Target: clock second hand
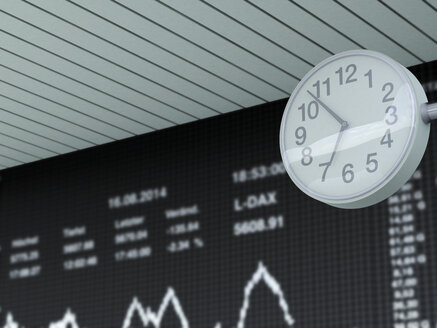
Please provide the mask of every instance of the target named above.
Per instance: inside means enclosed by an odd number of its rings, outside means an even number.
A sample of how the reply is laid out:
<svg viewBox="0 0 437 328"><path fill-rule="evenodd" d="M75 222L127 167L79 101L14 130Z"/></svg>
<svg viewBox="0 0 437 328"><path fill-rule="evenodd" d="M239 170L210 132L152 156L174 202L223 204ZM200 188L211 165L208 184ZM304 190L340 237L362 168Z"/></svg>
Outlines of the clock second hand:
<svg viewBox="0 0 437 328"><path fill-rule="evenodd" d="M321 163L318 165L321 167L326 166L326 167L322 175L322 182L325 181L326 174L328 169L331 165L333 161L334 157L336 153L342 136L344 131L349 127L348 123L345 121L344 121L341 126L341 128L338 134L335 146L330 158L331 159L327 162Z"/></svg>

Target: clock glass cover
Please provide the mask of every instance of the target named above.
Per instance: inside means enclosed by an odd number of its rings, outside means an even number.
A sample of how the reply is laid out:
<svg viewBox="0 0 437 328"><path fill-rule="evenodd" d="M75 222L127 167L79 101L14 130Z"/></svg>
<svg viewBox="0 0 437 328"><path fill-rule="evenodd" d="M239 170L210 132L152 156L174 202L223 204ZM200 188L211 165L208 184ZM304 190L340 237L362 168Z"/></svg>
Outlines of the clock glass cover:
<svg viewBox="0 0 437 328"><path fill-rule="evenodd" d="M360 50L342 53L329 58L312 69L302 80L292 94L287 104L281 126L280 144L282 157L287 171L297 186L312 197L328 203L339 203L358 198L383 186L398 170L409 150L414 133L417 107L414 91L405 69L389 58L378 53Z"/></svg>

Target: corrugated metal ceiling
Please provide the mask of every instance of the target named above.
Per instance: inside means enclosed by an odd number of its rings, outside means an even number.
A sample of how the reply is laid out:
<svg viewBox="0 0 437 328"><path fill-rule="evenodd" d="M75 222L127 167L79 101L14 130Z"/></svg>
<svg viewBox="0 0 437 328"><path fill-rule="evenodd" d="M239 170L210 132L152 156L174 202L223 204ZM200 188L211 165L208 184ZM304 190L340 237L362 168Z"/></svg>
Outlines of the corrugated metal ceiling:
<svg viewBox="0 0 437 328"><path fill-rule="evenodd" d="M383 52L407 66L437 59L437 0L382 1L256 0L222 0L210 1L188 0L124 0L1 0L0 5L0 169L5 168L152 131L287 97L304 74L322 59L347 49L366 48Z"/></svg>

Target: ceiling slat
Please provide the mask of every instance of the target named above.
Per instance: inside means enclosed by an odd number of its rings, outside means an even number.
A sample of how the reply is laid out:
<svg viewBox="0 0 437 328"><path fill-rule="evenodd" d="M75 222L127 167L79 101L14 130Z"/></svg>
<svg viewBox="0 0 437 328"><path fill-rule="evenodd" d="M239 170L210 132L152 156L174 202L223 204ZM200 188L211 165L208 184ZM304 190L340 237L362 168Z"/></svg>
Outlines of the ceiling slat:
<svg viewBox="0 0 437 328"><path fill-rule="evenodd" d="M22 163L26 163L41 159L40 157L29 154L23 151L21 151L5 145L4 144L0 144L0 152L3 156L7 156L9 158L13 159Z"/></svg>
<svg viewBox="0 0 437 328"><path fill-rule="evenodd" d="M264 81L272 85L277 87L285 93L288 93L291 87L296 84L297 79L279 69L274 66L267 60L263 60L241 46L234 43L195 21L193 18L189 19L188 16L183 16L180 12L172 10L166 7L159 2L116 2L121 7L130 8L133 12L165 26L170 30L177 35L183 32L183 36L204 48L208 49L223 58L250 72ZM199 12L203 8L201 2L194 2L190 8L194 11ZM216 16L210 15L208 17L211 21L215 21ZM221 19L221 24L227 24L229 20ZM204 15L208 15L208 12L203 12Z"/></svg>
<svg viewBox="0 0 437 328"><path fill-rule="evenodd" d="M65 104L84 114L94 117L100 121L110 123L115 129L115 135L119 135L119 139L130 135L150 132L152 128L131 119L125 117L109 109L103 108L96 105L92 102L85 100L81 97L77 96L71 94L70 82L59 76L51 80L51 84L40 80L35 77L40 77L46 79L51 77L50 72L30 63L22 60L4 51L0 50L0 55L2 59L0 66L0 76L5 76L8 78L26 80L26 85L30 85L28 89L34 92L39 92L54 101ZM67 91L62 90L62 86L65 87Z"/></svg>
<svg viewBox="0 0 437 328"><path fill-rule="evenodd" d="M155 66L140 60L135 56L116 47L78 28L59 19L52 14L45 12L26 2L20 2L20 5L14 5L8 8L8 12L27 21L32 20L43 32L35 31L31 35L37 44L63 57L73 61L79 60L88 65L84 66L110 78L119 81L133 89L143 93L151 94L155 97L165 99L174 106L181 106L191 108L197 118L208 117L217 113L213 107L201 102L206 98L220 102L225 101L210 93L205 97L205 91L167 72L160 70ZM231 103L226 102L227 107L234 109L239 108ZM218 103L217 106L226 106ZM43 35L45 31L49 35ZM203 99L195 99L196 96Z"/></svg>
<svg viewBox="0 0 437 328"><path fill-rule="evenodd" d="M166 120L162 119L155 115L133 106L115 97L97 90L67 77L66 75L57 73L53 70L31 62L20 55L6 51L0 46L1 61L0 64L10 69L25 75L37 77L42 81L52 86L56 86L63 90L67 90L71 94L103 108L108 108L113 107L118 114L142 125L147 129L150 125L150 129L165 128L174 124ZM9 35L2 35L2 40L7 39ZM131 129L136 132L136 128L132 125ZM142 131L142 127L138 127L138 132Z"/></svg>
<svg viewBox="0 0 437 328"><path fill-rule="evenodd" d="M151 10L150 4L140 3L135 3L137 9L144 15L148 16L163 17L156 13L168 9L173 9L171 15L178 14L185 19L184 23L188 25L194 24L197 28L187 35L197 38L204 33L208 33L214 36L209 42L203 41L209 48L221 46L232 49L234 56L234 60L241 55L236 56L240 51L245 52L244 56L247 60L252 59L254 63L264 69L263 75L273 80L273 75L275 80L281 83L281 88L289 91L303 75L312 65L303 61L247 29L242 25L227 17L218 11L204 3L196 0L178 1L157 1ZM161 9L157 6L159 4L163 5ZM296 68L290 71L290 67ZM214 40L214 44L210 43Z"/></svg>
<svg viewBox="0 0 437 328"><path fill-rule="evenodd" d="M370 26L338 4L332 1L304 0L292 0L296 3L305 8L321 19L327 22L361 44L363 47L384 53L396 59L404 65L409 66L416 65L420 63L418 59ZM368 2L360 2L364 7Z"/></svg>
<svg viewBox="0 0 437 328"><path fill-rule="evenodd" d="M0 153L0 165L6 167L10 167L19 165L23 164L23 162L13 159L6 157L8 156L2 155Z"/></svg>
<svg viewBox="0 0 437 328"><path fill-rule="evenodd" d="M165 105L166 102L172 102L177 105L176 99L165 98L165 103L161 98L155 98L135 88L139 86L144 89L144 84L142 79L134 77L128 81L124 78L128 72L104 61L94 56L91 56L77 47L71 46L59 39L53 37L48 34L35 29L0 12L0 25L3 30L7 30L8 25L12 24L20 27L14 30L15 34L27 42L17 40L10 40L10 47L5 46L5 48L17 50L24 47L27 51L16 51L22 54L45 66L64 73L69 76L79 81L86 81L86 83L97 87L110 94L115 94L120 98L132 103L140 108L146 103L153 103L153 106L146 109L157 115L176 123L181 123L193 120L193 116L169 105ZM196 107L192 102L186 100L185 105ZM200 106L199 110L203 111L204 107ZM38 44L33 43L36 39ZM130 85L123 83L127 81Z"/></svg>
<svg viewBox="0 0 437 328"><path fill-rule="evenodd" d="M253 72L243 67L232 61L222 57L211 49L206 48L186 37L183 32L191 29L178 29L174 32L164 25L152 21L133 13L122 6L117 5L112 2L102 5L101 1L74 0L73 3L86 9L106 20L112 22L121 28L138 38L138 42L150 42L171 53L176 55L180 58L184 58L187 62L194 63L203 69L219 76L225 80L229 81L268 101L286 96L287 93L281 91L276 87L266 82L262 76L258 76ZM172 19L182 19L179 17L172 17Z"/></svg>
<svg viewBox="0 0 437 328"><path fill-rule="evenodd" d="M56 56L16 37L3 33L1 47L22 58L53 72L60 74L99 92L108 95L112 95L121 101L125 102L131 106L152 114L157 117L155 124L170 126L176 123L183 123L188 122L194 119L193 117L178 111L158 99L154 99L150 97L143 96L128 88L121 86L115 82L107 79L89 70L80 67L66 60Z"/></svg>
<svg viewBox="0 0 437 328"><path fill-rule="evenodd" d="M437 11L437 0L423 0L425 4L429 6L432 9Z"/></svg>
<svg viewBox="0 0 437 328"><path fill-rule="evenodd" d="M288 53L298 58L305 63L313 66L324 59L333 54L333 53L309 38L284 25L279 23L269 15L244 1L238 1L228 0L216 1L208 0L204 3L208 3L210 7L217 10L243 25L247 29L271 43L271 47L278 47ZM294 67L291 62L287 68L290 72L294 72Z"/></svg>
<svg viewBox="0 0 437 328"><path fill-rule="evenodd" d="M163 70L154 64L148 61L142 60L136 55L122 49L118 46L114 46L114 42L109 42L99 37L94 36L86 30L75 26L67 20L61 19L49 11L44 10L28 1L26 3L30 4L39 12L31 14L36 16L37 24L48 30L48 26L58 24L61 28L56 29L53 34L72 45L78 47L89 55L94 56L104 61L114 65L119 69L126 70L119 78L121 81L125 75L127 82L130 78L134 83L124 82L132 87L134 86L140 90L149 90L153 94L163 98L174 99L178 101L191 101L190 106L194 109L198 109L197 117L201 118L210 116L221 111L227 111L241 107L240 106L203 88L203 86L197 85L186 78L182 78L167 70ZM56 5L55 2L46 1L43 5ZM46 27L39 19L47 23Z"/></svg>
<svg viewBox="0 0 437 328"><path fill-rule="evenodd" d="M372 1L336 0L329 1L309 0L248 0L242 1L184 0L44 0L1 0L0 9L0 170L9 167L189 122L287 97L303 76L316 64L332 54L351 49L369 49L385 53L406 66L437 59L437 0L411 0L407 1L385 0ZM425 85L431 90L433 80Z"/></svg>
<svg viewBox="0 0 437 328"><path fill-rule="evenodd" d="M179 92L186 92L205 102L209 105L222 111L226 111L237 106L242 107L241 101L246 99L251 105L259 103L260 99L255 95L245 92L240 88L225 81L167 52L156 46L146 42L139 42L138 38L110 23L101 19L96 20L96 16L71 3L65 5L56 0L52 1L36 2L37 5L73 23L105 40L114 44L114 47L119 47L125 52L121 54L129 62L129 57L133 57L132 64L139 68L142 65L151 65L151 68L145 68L145 70L157 70L158 74L152 73L148 75L162 79L167 85L176 77L183 81L176 80L175 89L183 87L188 88L191 84L196 87L187 91L179 90ZM220 90L220 94L219 92L213 90Z"/></svg>
<svg viewBox="0 0 437 328"><path fill-rule="evenodd" d="M109 124L95 117L89 115L86 110L81 104L77 104L80 109L78 110L61 103L70 100L67 95L63 94L57 90L49 87L32 79L16 73L3 67L0 67L0 80L7 81L12 85L18 87L26 93L23 93L17 90L12 91L8 88L3 92L15 99L19 99L23 102L30 101L28 103L43 109L43 111L55 116L63 118L77 125L81 126L105 137L100 142L106 142L110 140L125 138L133 136L133 134L117 127L113 124ZM22 98L14 98L19 95ZM72 102L70 105L74 105Z"/></svg>
<svg viewBox="0 0 437 328"><path fill-rule="evenodd" d="M391 13L389 9L377 1L368 1L365 6L354 0L341 0L341 3L364 19L384 33L401 46L422 61L429 61L433 59L436 52L437 54L437 43L432 40L397 15Z"/></svg>
<svg viewBox="0 0 437 328"><path fill-rule="evenodd" d="M20 150L33 156L40 159L53 156L57 154L57 153L48 150L44 148L41 148L33 144L23 141L20 139L15 138L3 133L3 128L2 130L0 126L0 140L2 145L18 150Z"/></svg>
<svg viewBox="0 0 437 328"><path fill-rule="evenodd" d="M22 140L30 144L33 144L41 148L57 154L61 154L70 152L77 149L64 143L60 140L52 139L60 135L51 135L49 131L45 131L43 126L36 123L33 123L17 116L9 115L0 109L0 129L3 133L15 138ZM61 138L65 138L63 135ZM18 124L20 125L13 125Z"/></svg>
<svg viewBox="0 0 437 328"><path fill-rule="evenodd" d="M16 110L20 110L29 114L37 115L46 122L51 122L55 127L62 123L62 130L67 132L78 138L80 138L95 145L109 142L115 140L100 129L96 129L93 125L97 122L90 118L70 110L39 96L20 86L20 80L13 80L11 76L7 76L10 81L8 85L0 76L0 107L10 108Z"/></svg>
<svg viewBox="0 0 437 328"><path fill-rule="evenodd" d="M22 126L28 129L27 126L32 129L41 130L42 127L31 124L34 122L49 128L49 131L45 131L41 134L47 133L51 139L58 140L76 149L84 148L92 146L96 144L75 135L78 134L84 130L66 121L49 115L29 107L0 96L1 120L16 126ZM3 83L0 83L0 90L3 90ZM13 113L14 117L9 116ZM22 119L26 120L23 123Z"/></svg>
<svg viewBox="0 0 437 328"><path fill-rule="evenodd" d="M340 33L329 25L318 19L310 13L306 11L298 5L288 0L269 1L259 0L249 0L248 3L270 14L273 18L278 20L290 28L294 28L300 33L304 34L310 39L319 44L333 53L337 53L342 51L359 48L361 47L356 42L349 39Z"/></svg>
<svg viewBox="0 0 437 328"><path fill-rule="evenodd" d="M436 17L436 12L430 9L423 0L411 0L407 1L389 0L382 1L388 6L399 13L403 18L407 20L420 29L430 37L436 42L437 38Z"/></svg>

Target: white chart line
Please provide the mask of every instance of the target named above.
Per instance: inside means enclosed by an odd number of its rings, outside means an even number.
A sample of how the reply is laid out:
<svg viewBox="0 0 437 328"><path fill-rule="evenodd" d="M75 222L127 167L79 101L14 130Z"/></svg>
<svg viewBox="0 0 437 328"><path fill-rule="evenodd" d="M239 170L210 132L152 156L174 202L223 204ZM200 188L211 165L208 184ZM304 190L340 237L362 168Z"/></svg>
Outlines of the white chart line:
<svg viewBox="0 0 437 328"><path fill-rule="evenodd" d="M148 306L146 310L138 300L136 296L129 307L125 318L123 324L122 328L130 328L132 319L135 313L138 314L145 328L152 324L155 328L159 328L166 312L170 305L172 305L174 309L180 320L181 328L189 328L189 324L187 319L183 311L181 304L178 299L174 290L170 287L167 292L159 309L157 313L153 312Z"/></svg>
<svg viewBox="0 0 437 328"><path fill-rule="evenodd" d="M49 328L68 328L66 327L75 328L79 328L79 326L76 320L76 315L72 313L70 309L68 309L63 318L59 321L54 323L50 323L49 326Z"/></svg>
<svg viewBox="0 0 437 328"><path fill-rule="evenodd" d="M181 328L189 328L189 323L181 304L173 288L169 287L156 313L149 307L145 308L138 299L134 297L126 313L122 328L131 328L133 318L137 314L144 327L150 327L151 324L154 328L160 328L161 324L168 309L172 306L180 320ZM264 283L278 299L278 303L283 313L283 319L290 328L295 322L289 311L289 307L279 283L268 271L262 262L259 262L257 269L245 286L243 302L239 314L239 320L236 328L245 328L245 323L250 307L250 299L253 291L260 283ZM75 314L68 308L63 318L59 321L50 323L48 328L80 328L77 322ZM6 317L6 322L3 328L24 328L14 321L12 313L8 313ZM222 328L222 324L219 322L215 324L215 328Z"/></svg>
<svg viewBox="0 0 437 328"><path fill-rule="evenodd" d="M284 320L288 326L292 326L295 322L291 315L289 311L289 307L286 301L282 290L279 283L277 281L268 271L266 267L260 262L257 270L250 280L247 284L244 290L244 298L242 307L240 311L240 315L239 320L237 327L240 328L244 328L244 325L250 305L250 297L255 287L262 281L267 285L272 292L274 294L278 297L279 301L279 305L283 312Z"/></svg>
<svg viewBox="0 0 437 328"><path fill-rule="evenodd" d="M8 313L6 317L6 322L4 328L19 328L19 324L18 323L14 321L12 313Z"/></svg>

